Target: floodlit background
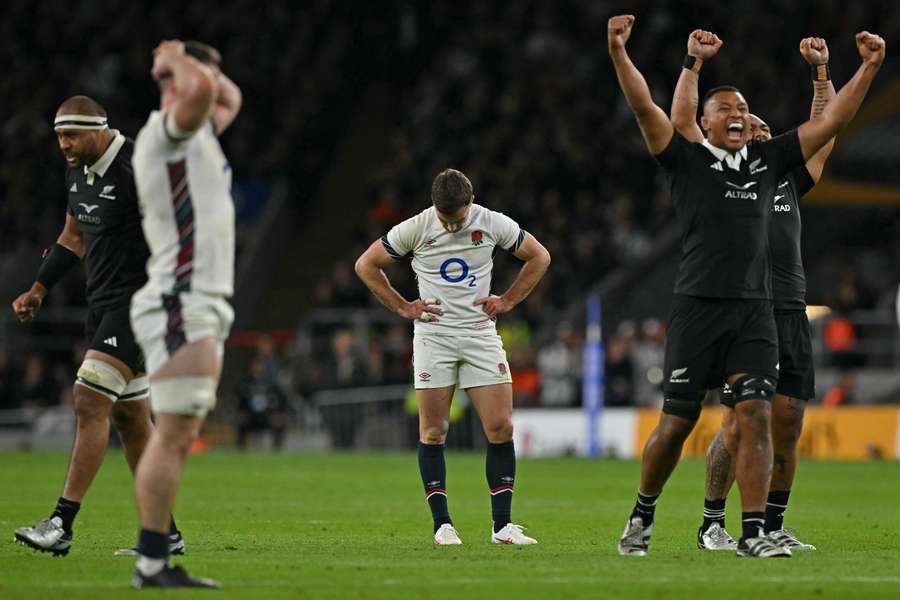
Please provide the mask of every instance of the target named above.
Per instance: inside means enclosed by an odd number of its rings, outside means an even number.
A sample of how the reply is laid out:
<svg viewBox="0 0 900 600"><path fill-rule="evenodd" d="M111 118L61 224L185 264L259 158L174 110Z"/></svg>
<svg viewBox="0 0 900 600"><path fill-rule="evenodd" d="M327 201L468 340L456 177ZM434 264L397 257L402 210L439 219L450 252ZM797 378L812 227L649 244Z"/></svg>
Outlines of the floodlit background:
<svg viewBox="0 0 900 600"><path fill-rule="evenodd" d="M595 431L600 452L634 457L656 418L668 308L678 252L678 237L668 192L619 90L606 50L606 20L622 8L600 1L199 2L81 1L72 4L15 0L0 6L0 136L0 297L6 305L30 286L44 248L55 241L65 215L64 163L51 130L52 117L62 100L76 93L91 95L107 108L112 126L133 137L157 101L150 52L160 39L174 37L204 40L222 50L225 71L244 89L244 110L222 141L234 170L238 212L237 315L216 410L206 426L202 447L313 449L412 448L417 436L410 370L412 327L384 310L356 278L351 265L360 252L392 225L428 206L431 179L444 167L461 168L473 181L478 202L511 215L546 245L554 257L550 272L528 300L499 322L514 376L518 448L522 454L586 453L591 440L583 405L584 373L595 376L604 393ZM900 256L900 3L827 1L777 3L635 2L627 9L638 16L628 50L660 105L668 109L690 31L700 26L717 32L726 45L701 73L701 89L734 83L777 134L806 119L812 95L809 70L797 51L800 39L811 34L828 40L834 84L839 88L860 64L852 36L864 28L886 37L888 59L858 116L838 141L822 181L803 203L804 245L810 304L829 307L813 320L818 392L807 420L803 453L822 458L897 457L900 360L896 306ZM75 271L51 293L35 323L20 325L9 308L0 313L0 447L69 447L72 437L71 385L84 348L84 277ZM484 444L477 419L459 394L448 444L466 449ZM585 365L586 307L593 297L602 303L602 362ZM515 258L497 256L494 290L503 291L519 267ZM416 295L409 265L400 264L388 275L409 299ZM709 410L688 452L702 452L718 421Z"/></svg>

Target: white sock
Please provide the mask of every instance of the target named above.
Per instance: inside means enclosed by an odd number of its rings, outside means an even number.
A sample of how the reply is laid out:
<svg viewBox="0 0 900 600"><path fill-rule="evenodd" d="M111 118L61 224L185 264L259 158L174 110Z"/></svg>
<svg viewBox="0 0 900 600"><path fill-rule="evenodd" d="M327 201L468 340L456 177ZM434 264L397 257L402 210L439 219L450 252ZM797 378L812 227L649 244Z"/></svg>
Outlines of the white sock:
<svg viewBox="0 0 900 600"><path fill-rule="evenodd" d="M150 577L160 572L166 564L166 559L157 559L151 558L141 555L140 554L136 562L136 568L144 577Z"/></svg>

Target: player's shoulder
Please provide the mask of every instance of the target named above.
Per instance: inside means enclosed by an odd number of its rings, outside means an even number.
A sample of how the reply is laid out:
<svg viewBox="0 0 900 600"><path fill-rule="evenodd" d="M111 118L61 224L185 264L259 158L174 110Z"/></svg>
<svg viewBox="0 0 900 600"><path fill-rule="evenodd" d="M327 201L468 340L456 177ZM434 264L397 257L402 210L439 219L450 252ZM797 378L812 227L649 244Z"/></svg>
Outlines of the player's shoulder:
<svg viewBox="0 0 900 600"><path fill-rule="evenodd" d="M511 223L515 223L515 220L502 211L493 210L478 204L473 204L471 211L471 221L473 225L477 225L484 229L490 230L507 226Z"/></svg>

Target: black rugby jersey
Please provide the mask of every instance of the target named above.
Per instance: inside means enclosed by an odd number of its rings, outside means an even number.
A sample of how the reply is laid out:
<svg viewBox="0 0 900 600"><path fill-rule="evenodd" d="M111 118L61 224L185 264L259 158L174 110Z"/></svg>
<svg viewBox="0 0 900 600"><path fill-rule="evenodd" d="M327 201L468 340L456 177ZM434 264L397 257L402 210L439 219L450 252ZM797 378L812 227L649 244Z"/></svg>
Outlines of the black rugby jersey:
<svg viewBox="0 0 900 600"><path fill-rule="evenodd" d="M706 143L691 143L675 131L666 149L656 157L667 173L671 195L681 233L682 253L674 293L712 298L772 299L768 237L771 208L777 185L791 169L805 164L796 129L765 142L751 142L734 155Z"/></svg>
<svg viewBox="0 0 900 600"><path fill-rule="evenodd" d="M806 283L801 251L801 233L802 227L798 200L816 185L805 165L792 170L777 186L773 202L769 238L772 266L772 290L775 309L805 309Z"/></svg>
<svg viewBox="0 0 900 600"><path fill-rule="evenodd" d="M75 219L84 239L87 280L86 293L89 307L102 308L128 302L135 291L147 282L146 268L149 252L143 234L131 164L134 142L114 130L115 137L108 149L94 165L66 170L66 183L68 194L68 211Z"/></svg>

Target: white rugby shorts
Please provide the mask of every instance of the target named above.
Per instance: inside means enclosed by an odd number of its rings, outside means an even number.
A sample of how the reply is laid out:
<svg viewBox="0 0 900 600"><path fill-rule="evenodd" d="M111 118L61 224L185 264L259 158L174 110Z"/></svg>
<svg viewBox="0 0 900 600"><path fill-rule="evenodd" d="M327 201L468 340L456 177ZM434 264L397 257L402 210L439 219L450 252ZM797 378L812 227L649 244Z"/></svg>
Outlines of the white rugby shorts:
<svg viewBox="0 0 900 600"><path fill-rule="evenodd" d="M508 361L500 336L496 334L490 335L452 336L426 334L416 334L414 338L413 359L415 389L441 388L456 385L462 389L512 382Z"/></svg>

